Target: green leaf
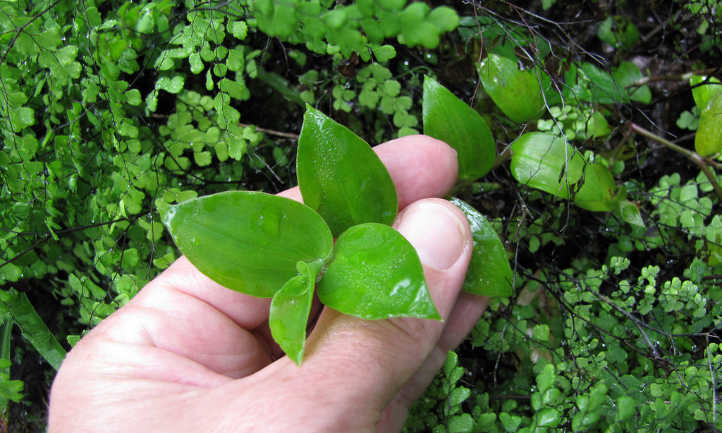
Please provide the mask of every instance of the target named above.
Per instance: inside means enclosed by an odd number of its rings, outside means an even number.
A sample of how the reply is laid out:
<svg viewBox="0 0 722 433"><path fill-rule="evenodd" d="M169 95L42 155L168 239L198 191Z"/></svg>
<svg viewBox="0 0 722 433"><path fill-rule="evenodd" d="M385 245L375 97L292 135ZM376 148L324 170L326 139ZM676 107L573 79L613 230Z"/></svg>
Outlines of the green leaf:
<svg viewBox="0 0 722 433"><path fill-rule="evenodd" d="M459 17L455 10L447 6L441 6L433 9L428 16L428 20L445 32L454 30L459 24Z"/></svg>
<svg viewBox="0 0 722 433"><path fill-rule="evenodd" d="M138 20L136 24L136 31L142 34L146 34L152 32L154 27L155 19L154 21L153 13L151 9L147 8Z"/></svg>
<svg viewBox="0 0 722 433"><path fill-rule="evenodd" d="M468 433L473 431L474 421L470 414L466 413L454 416L449 419L448 424L448 433Z"/></svg>
<svg viewBox="0 0 722 433"><path fill-rule="evenodd" d="M242 70L244 66L245 59L243 50L239 48L229 50L227 61L226 59L226 64L229 70L237 72Z"/></svg>
<svg viewBox="0 0 722 433"><path fill-rule="evenodd" d="M246 22L242 21L235 21L229 24L229 30L232 35L237 39L241 40L245 39L247 35L248 29Z"/></svg>
<svg viewBox="0 0 722 433"><path fill-rule="evenodd" d="M542 409L536 413L538 427L556 427L560 423L561 419L560 415L558 410L551 408L547 407Z"/></svg>
<svg viewBox="0 0 722 433"><path fill-rule="evenodd" d="M640 102L644 104L650 104L652 96L650 88L646 85L637 87L633 87L636 83L644 77L638 67L633 62L621 62L621 64L614 70L612 75L617 82L619 86L625 88L629 92L629 96L632 101Z"/></svg>
<svg viewBox="0 0 722 433"><path fill-rule="evenodd" d="M131 89L125 93L126 100L130 105L137 106L141 104L142 102L142 98L139 90L137 89Z"/></svg>
<svg viewBox="0 0 722 433"><path fill-rule="evenodd" d="M318 294L322 303L343 313L366 319L382 319L401 316L434 319L441 319L435 308L426 284L421 263L414 248L404 237L389 226L375 223L367 223L352 227L346 231L337 239L334 250L334 255L318 287Z"/></svg>
<svg viewBox="0 0 722 433"><path fill-rule="evenodd" d="M706 107L701 110L699 124L695 138L695 149L697 153L703 156L708 156L716 153L722 151L722 90L712 95L709 99Z"/></svg>
<svg viewBox="0 0 722 433"><path fill-rule="evenodd" d="M2 308L10 313L14 322L18 325L21 330L23 335L49 364L56 370L59 368L66 354L65 350L60 344L39 315L29 300L26 294L13 289L0 291L0 304L3 304Z"/></svg>
<svg viewBox="0 0 722 433"><path fill-rule="evenodd" d="M202 167L204 167L210 165L212 158L211 153L208 151L204 151L200 152L194 152L194 157L196 164Z"/></svg>
<svg viewBox="0 0 722 433"><path fill-rule="evenodd" d="M629 224L634 225L641 227L646 227L642 218L640 212L639 208L634 203L627 200L620 200L618 207L617 214L621 219Z"/></svg>
<svg viewBox="0 0 722 433"><path fill-rule="evenodd" d="M396 52L395 48L391 45L383 45L379 46L377 45L372 47L373 53L379 63L384 63L396 56Z"/></svg>
<svg viewBox="0 0 722 433"><path fill-rule="evenodd" d="M692 93L696 106L700 112L706 108L710 100L713 95L722 93L722 84L719 79L713 76L705 76L693 75L690 79L690 86L692 86Z"/></svg>
<svg viewBox="0 0 722 433"><path fill-rule="evenodd" d="M603 114L596 110L588 119L586 125L587 135L592 138L597 138L605 136L609 134L611 130L607 121Z"/></svg>
<svg viewBox="0 0 722 433"><path fill-rule="evenodd" d="M461 386L452 390L447 399L448 405L453 406L457 406L461 404L469 398L471 394L471 392L469 388Z"/></svg>
<svg viewBox="0 0 722 433"><path fill-rule="evenodd" d="M175 94L179 93L183 88L185 80L182 75L177 75L172 77L163 76L158 79L156 83L155 88L167 91L168 93Z"/></svg>
<svg viewBox="0 0 722 433"><path fill-rule="evenodd" d="M501 412L499 415L499 419L504 429L508 432L516 432L520 425L522 420L520 416L515 415L511 415L506 412Z"/></svg>
<svg viewBox="0 0 722 433"><path fill-rule="evenodd" d="M337 123L314 108L307 106L298 146L297 167L299 186L305 203L320 213L329 225L336 236L353 225L369 222L391 224L396 216L398 204L395 188L390 176L383 164L366 142L347 128Z"/></svg>
<svg viewBox="0 0 722 433"><path fill-rule="evenodd" d="M624 103L629 102L629 96L626 90L608 73L601 70L591 63L585 62L578 69L572 68L569 73L565 76L568 82L575 75L572 70L580 75L575 77L576 84L566 91L572 98L594 103L607 104Z"/></svg>
<svg viewBox="0 0 722 433"><path fill-rule="evenodd" d="M401 25L401 33L398 38L400 42L410 47L421 45L428 49L434 49L439 43L439 32L442 30L431 22L425 19L430 10L429 6L421 2L415 2L410 4L399 14L399 18Z"/></svg>
<svg viewBox="0 0 722 433"><path fill-rule="evenodd" d="M272 298L269 315L269 326L274 339L289 358L299 365L302 363L308 321L313 297L316 278L319 269L317 265L313 271L306 262L298 262L297 267L299 274L287 281L284 285Z"/></svg>
<svg viewBox="0 0 722 433"><path fill-rule="evenodd" d="M585 166L583 181L580 188L574 196L574 204L586 210L604 212L611 211L617 208L616 191L616 186L611 171L599 161L594 162Z"/></svg>
<svg viewBox="0 0 722 433"><path fill-rule="evenodd" d="M466 216L472 232L473 244L472 256L469 265L463 287L465 291L478 295L487 296L511 296L512 289L513 274L503 245L497 234L485 217L468 204L458 198L454 198L450 201L461 209Z"/></svg>
<svg viewBox="0 0 722 433"><path fill-rule="evenodd" d="M545 11L551 8L556 2L556 0L542 0L542 6Z"/></svg>
<svg viewBox="0 0 722 433"><path fill-rule="evenodd" d="M636 404L635 400L631 397L625 395L621 395L617 400L617 412L616 421L623 421L631 417L635 413L636 409Z"/></svg>
<svg viewBox="0 0 722 433"><path fill-rule="evenodd" d="M199 53L192 53L189 57L188 59L190 64L192 74L198 74L203 71L204 67L204 65L201 59L201 57Z"/></svg>
<svg viewBox="0 0 722 433"><path fill-rule="evenodd" d="M556 379L555 369L553 364L547 364L537 376L536 381L539 392L543 394L549 389L551 389Z"/></svg>
<svg viewBox="0 0 722 433"><path fill-rule="evenodd" d="M629 17L621 16L608 16L601 24L597 32L597 36L603 41L616 48L628 49L633 47L639 40L639 32L637 28Z"/></svg>
<svg viewBox="0 0 722 433"><path fill-rule="evenodd" d="M331 232L320 216L310 208L292 200L259 192L243 191L230 191L189 200L179 204L170 206L163 219L179 249L201 272L227 288L259 297L272 297L296 272L296 264L300 261L308 262L325 261L331 253L333 242Z"/></svg>
<svg viewBox="0 0 722 433"><path fill-rule="evenodd" d="M486 92L505 115L515 122L520 123L537 119L544 111L544 102L537 74L531 71L520 70L513 60L492 53L480 63L479 76Z"/></svg>
<svg viewBox="0 0 722 433"><path fill-rule="evenodd" d="M10 116L9 116L12 128L15 132L19 132L26 128L35 124L35 113L33 109L29 107L21 107L17 109L10 110Z"/></svg>
<svg viewBox="0 0 722 433"><path fill-rule="evenodd" d="M535 132L524 134L512 143L512 157L510 167L513 176L518 182L565 199L571 198L576 183L580 180L585 162L581 154L572 146L564 143L562 138L549 134Z"/></svg>
<svg viewBox="0 0 722 433"><path fill-rule="evenodd" d="M457 151L459 166L459 179L474 180L486 174L492 167L496 158L496 146L491 131L481 116L474 110L431 77L426 76L424 80L423 101L423 123L424 133L445 142Z"/></svg>

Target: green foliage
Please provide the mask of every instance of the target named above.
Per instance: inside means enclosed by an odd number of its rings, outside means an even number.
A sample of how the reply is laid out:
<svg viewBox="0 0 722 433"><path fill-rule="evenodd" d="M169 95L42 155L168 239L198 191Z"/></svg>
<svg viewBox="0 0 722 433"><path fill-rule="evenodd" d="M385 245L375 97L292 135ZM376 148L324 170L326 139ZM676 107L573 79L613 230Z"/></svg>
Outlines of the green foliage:
<svg viewBox="0 0 722 433"><path fill-rule="evenodd" d="M695 138L695 149L701 156L708 156L722 151L722 86L717 79L706 80L701 77L692 77L691 82L692 86L699 85L692 90L696 105L700 113L699 121Z"/></svg>
<svg viewBox="0 0 722 433"><path fill-rule="evenodd" d="M319 111L307 106L299 141L297 163L298 182L305 204L318 211L330 226L333 234L337 236L353 225L369 222L392 224L396 216L398 205L395 187L389 174L383 164L366 142L347 128L337 123Z"/></svg>
<svg viewBox="0 0 722 433"><path fill-rule="evenodd" d="M544 111L544 102L540 85L542 72L538 72L520 70L512 60L492 53L479 64L479 76L485 90L496 104L512 121L519 123L537 119Z"/></svg>
<svg viewBox="0 0 722 433"><path fill-rule="evenodd" d="M494 228L486 218L471 206L457 198L450 200L465 213L471 229L473 240L473 249L463 288L466 292L486 296L508 296L512 295L513 277L506 251Z"/></svg>
<svg viewBox="0 0 722 433"><path fill-rule="evenodd" d="M0 283L3 293L31 301L38 319L65 345L117 309L178 256L158 213L200 195L240 189L276 192L294 183L296 147L288 138L298 132L304 104L329 113L371 143L418 132L422 116L425 132L435 135L427 124L461 110L485 123L485 140L455 139L452 126L443 138L458 150L483 143L481 158L462 169L464 181L453 192L482 211L502 242L499 255L512 260L513 297L493 300L469 341L459 348L411 413L405 430L446 432L657 431L713 430L720 417L719 393L722 250L722 219L711 179L670 152L628 132L627 121L654 126L655 132L688 149L683 131L696 131L697 149L714 178L720 179L715 109L708 110L715 79L692 81L693 106L677 107L689 95L673 86L692 71L710 71L720 47L720 1L676 1L654 9L643 2L567 4L550 0L525 4L448 1L434 9L421 2L245 1L216 4L159 0L124 3L0 2ZM572 167L560 163L545 178L556 186L581 157L582 176L560 197L519 184L507 170L508 147L524 133L551 134L572 152ZM50 366L40 380L25 367L37 359L32 341L10 331L11 311L7 311L0 369L0 403L21 400L23 418L44 420L44 396L38 394L52 374ZM308 301L315 269L293 261L272 302L272 334L297 362L301 361ZM513 120L473 71L491 55L504 57L518 71L533 74L541 91L516 104L542 107L524 127ZM442 83L464 108L439 105L427 120L427 107L443 99ZM599 206L576 207L588 182ZM424 75L439 83L436 98L423 98ZM539 152L528 152L529 161L547 162Z"/></svg>
<svg viewBox="0 0 722 433"><path fill-rule="evenodd" d="M304 44L308 50L321 54L329 54L340 53L346 57L354 53L360 55L365 62L370 58L369 47L373 52L379 49L384 39L396 37L400 43L411 47L419 45L429 49L435 48L438 44L442 33L454 30L458 26L459 19L455 10L445 6L437 7L433 9L421 2L413 2L404 7L406 0L382 3L371 0L361 1L347 5L336 5L332 8L325 9L320 2L311 2L292 0L277 2L265 0L253 2L251 9L255 14L259 29L269 35L294 44Z"/></svg>
<svg viewBox="0 0 722 433"><path fill-rule="evenodd" d="M415 250L405 238L389 226L373 223L365 223L351 227L339 236L335 244L334 255L318 286L318 292L321 302L343 313L367 319L382 319L401 316L441 320L430 296L427 288L421 263Z"/></svg>
<svg viewBox="0 0 722 433"><path fill-rule="evenodd" d="M640 36L637 27L629 17L621 16L608 16L600 25L597 32L597 36L604 42L618 49L630 49L639 42Z"/></svg>
<svg viewBox="0 0 722 433"><path fill-rule="evenodd" d="M395 187L381 160L363 139L308 105L300 137L297 162L298 182L305 203L260 192L231 191L190 199L177 205L164 206L163 220L180 250L196 268L226 288L259 297L272 297L269 324L277 343L297 364L301 364L308 319L316 281L320 302L340 312L366 319L383 319L402 316L441 320L429 294L420 260L412 245L389 225L395 220L398 205ZM334 245L332 234L338 236Z"/></svg>
<svg viewBox="0 0 722 433"><path fill-rule="evenodd" d="M424 125L424 133L447 143L457 151L459 166L459 178L463 180L472 180L482 176L491 169L496 158L496 148L491 131L481 116L431 77L426 77L424 81L423 115Z"/></svg>
<svg viewBox="0 0 722 433"><path fill-rule="evenodd" d="M300 365L302 362L306 337L306 329L313 299L318 267L311 268L306 262L299 261L297 265L298 274L287 281L272 298L269 313L269 326L274 339L285 353L295 362Z"/></svg>

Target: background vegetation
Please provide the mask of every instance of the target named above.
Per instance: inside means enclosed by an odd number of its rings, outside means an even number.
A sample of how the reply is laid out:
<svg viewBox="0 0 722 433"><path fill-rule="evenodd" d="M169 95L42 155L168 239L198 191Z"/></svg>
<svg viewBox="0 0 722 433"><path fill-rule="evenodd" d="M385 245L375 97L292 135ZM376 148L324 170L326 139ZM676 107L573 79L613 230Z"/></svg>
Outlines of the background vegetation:
<svg viewBox="0 0 722 433"><path fill-rule="evenodd" d="M638 431L642 432L721 431L722 217L714 186L693 162L658 139L692 150L700 113L691 94L690 75L722 77L722 3L718 0L632 2L627 0L410 2L403 0L267 0L211 1L0 1L0 332L0 404L10 431L43 431L48 386L65 351L85 332L119 307L179 255L158 219L158 208L201 194L232 189L280 191L295 181L295 145L305 103L312 104L373 143L420 131L422 78L429 74L477 109L491 127L501 154L522 131L554 131L612 169L616 183L626 189L633 217L583 210L570 203L516 183L503 162L478 182L460 185L455 193L490 217L505 243L514 272L514 297L496 300L414 409L404 430L443 432ZM510 121L485 93L477 74L478 63L490 53L502 55L527 68L537 66L551 77L552 89L542 119L524 124ZM720 158L712 155L704 162L720 183Z"/></svg>

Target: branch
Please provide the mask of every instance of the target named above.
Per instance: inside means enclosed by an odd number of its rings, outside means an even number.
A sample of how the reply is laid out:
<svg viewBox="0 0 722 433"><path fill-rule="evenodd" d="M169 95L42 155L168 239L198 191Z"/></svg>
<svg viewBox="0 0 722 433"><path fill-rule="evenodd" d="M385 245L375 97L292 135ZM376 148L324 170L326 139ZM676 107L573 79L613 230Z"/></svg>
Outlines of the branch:
<svg viewBox="0 0 722 433"><path fill-rule="evenodd" d="M686 149L660 136L649 131L634 123L630 122L627 126L634 132L656 141L673 150L684 155L702 170L710 182L719 198L722 200L722 188L718 182L715 174L710 167L708 161L696 152Z"/></svg>
<svg viewBox="0 0 722 433"><path fill-rule="evenodd" d="M4 63L5 60L10 51L13 47L22 32L32 23L58 4L61 0L55 0L54 2L31 18L31 19L20 27L17 31L14 36L10 41L7 48L0 59L0 64Z"/></svg>
<svg viewBox="0 0 722 433"><path fill-rule="evenodd" d="M246 124L240 123L239 125L242 127L246 127L255 126L256 130L267 134L295 140L298 140L299 136L298 134L285 132L264 128L259 127L255 125Z"/></svg>

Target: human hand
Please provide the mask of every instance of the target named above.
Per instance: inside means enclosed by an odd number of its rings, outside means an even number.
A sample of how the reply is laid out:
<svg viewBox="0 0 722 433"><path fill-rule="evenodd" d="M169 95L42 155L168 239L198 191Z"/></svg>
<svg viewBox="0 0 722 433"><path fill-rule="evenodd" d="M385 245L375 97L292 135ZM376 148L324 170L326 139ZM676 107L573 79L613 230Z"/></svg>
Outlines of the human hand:
<svg viewBox="0 0 722 433"><path fill-rule="evenodd" d="M50 398L48 432L285 432L396 432L402 428L409 406L423 392L445 360L447 351L459 344L486 307L488 299L460 292L471 253L471 234L464 215L450 203L436 198L448 192L457 178L457 154L445 144L425 136L411 136L385 143L374 148L390 172L399 196L400 213L394 225L417 249L433 301L445 322L410 318L364 321L315 304L310 323L316 322L307 342L303 364L300 368L281 353L271 338L267 320L270 301L231 291L208 279L182 257L140 291L129 303L95 327L69 352L54 381ZM297 187L279 194L301 201Z"/></svg>

